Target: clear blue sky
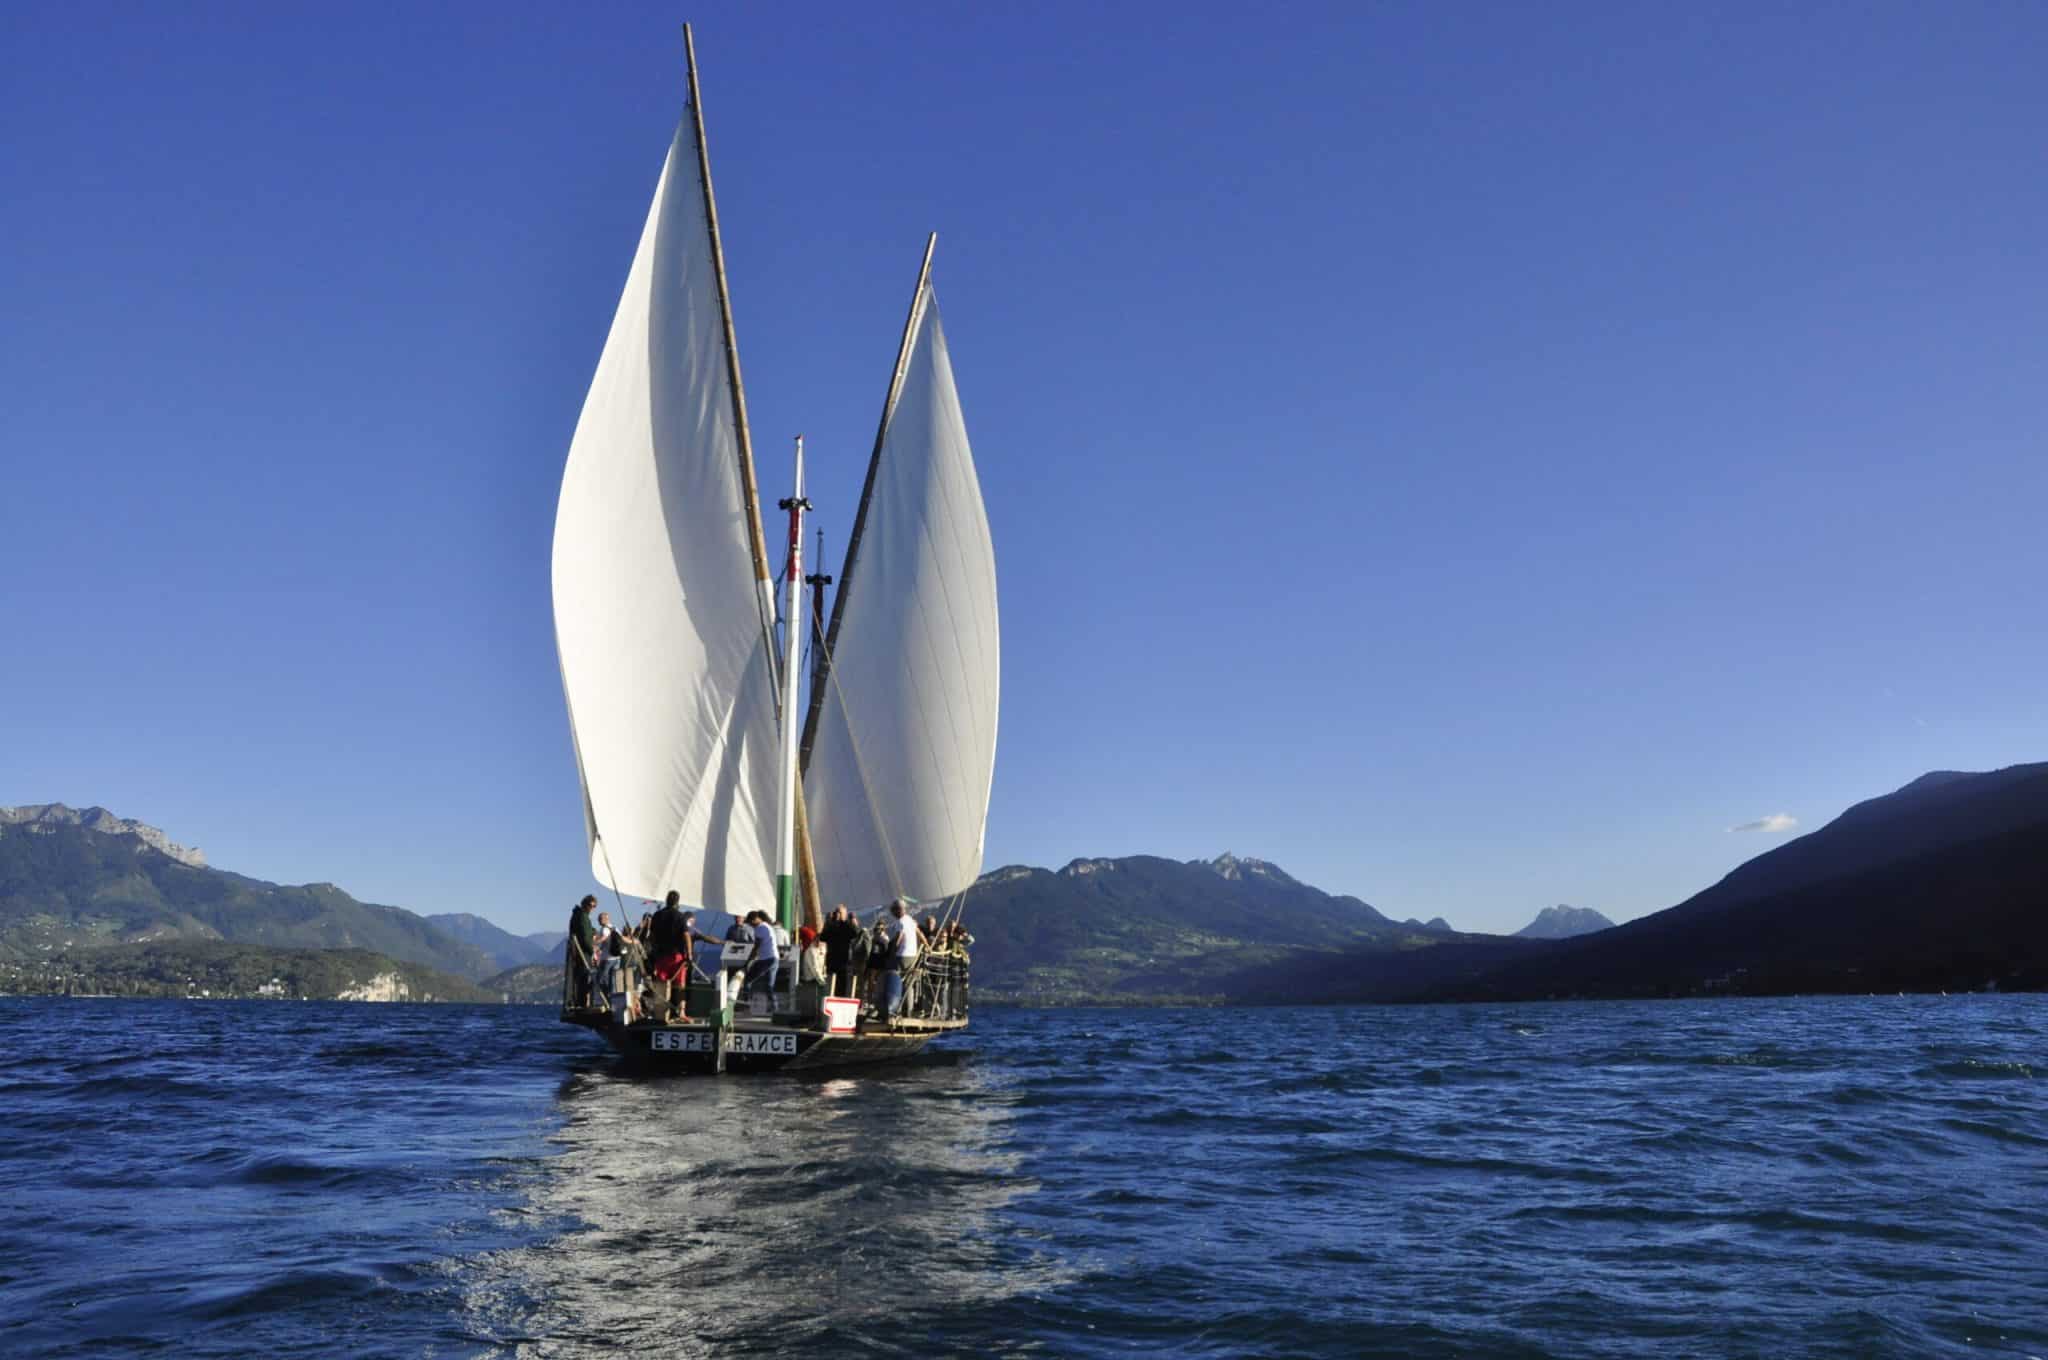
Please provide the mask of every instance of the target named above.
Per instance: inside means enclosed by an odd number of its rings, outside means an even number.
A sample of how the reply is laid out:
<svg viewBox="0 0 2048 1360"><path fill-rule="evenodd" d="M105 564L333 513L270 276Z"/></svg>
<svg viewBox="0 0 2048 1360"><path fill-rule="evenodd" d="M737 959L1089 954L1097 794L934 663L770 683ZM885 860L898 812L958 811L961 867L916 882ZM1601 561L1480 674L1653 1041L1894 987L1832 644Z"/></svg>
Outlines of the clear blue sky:
<svg viewBox="0 0 2048 1360"><path fill-rule="evenodd" d="M223 867L536 930L587 887L579 799L553 651L547 560L562 459L683 97L679 21L694 17L741 346L766 495L784 486L786 437L803 430L836 560L926 230L997 543L1006 671L988 864L1112 854L1255 854L1391 912L1506 930L1560 900L1627 917L1672 904L1777 839L1729 827L1782 812L1807 828L1925 771L2048 758L2042 511L2048 500L2048 5L1100 7L12 5L0 7L0 714L0 802L101 803L201 845Z"/></svg>

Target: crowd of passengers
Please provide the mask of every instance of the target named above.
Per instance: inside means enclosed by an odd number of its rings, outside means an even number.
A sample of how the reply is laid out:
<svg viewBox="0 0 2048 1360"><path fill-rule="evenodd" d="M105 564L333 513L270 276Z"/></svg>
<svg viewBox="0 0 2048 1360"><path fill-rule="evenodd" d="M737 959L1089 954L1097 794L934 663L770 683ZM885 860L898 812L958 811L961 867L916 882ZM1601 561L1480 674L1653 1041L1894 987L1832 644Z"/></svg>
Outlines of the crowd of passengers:
<svg viewBox="0 0 2048 1360"><path fill-rule="evenodd" d="M962 923L941 924L934 913L917 918L905 898L880 911L866 928L843 903L836 906L821 929L801 926L792 952L788 930L759 910L734 919L722 939L698 931L696 914L681 907L679 893L671 891L660 909L642 915L636 926L615 926L609 912L598 911L595 895L585 896L571 912L573 988L580 1004L602 1008L628 971L644 985L628 994L627 1019L671 1021L681 1017L688 984L714 980L697 957L699 946L745 945L744 962L721 966L737 976L739 1005L746 1005L756 996L789 996L791 978L784 962L794 956L795 983L821 985L824 995L860 999L863 1018L886 1020L933 1009L936 978L920 961L928 957L955 958L964 963L973 939ZM945 970L948 986L958 977L957 970Z"/></svg>

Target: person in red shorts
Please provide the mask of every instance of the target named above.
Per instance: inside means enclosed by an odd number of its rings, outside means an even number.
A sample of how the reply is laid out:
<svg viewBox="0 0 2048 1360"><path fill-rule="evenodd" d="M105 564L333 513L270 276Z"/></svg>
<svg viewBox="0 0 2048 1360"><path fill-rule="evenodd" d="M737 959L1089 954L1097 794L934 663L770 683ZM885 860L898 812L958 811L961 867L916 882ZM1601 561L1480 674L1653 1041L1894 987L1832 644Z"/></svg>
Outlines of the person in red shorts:
<svg viewBox="0 0 2048 1360"><path fill-rule="evenodd" d="M674 1004L663 1004L661 1018L666 1019L671 1011L680 1011L682 994L689 975L694 932L679 905L679 893L672 890L667 894L663 907L655 913L651 923L651 937L647 946L650 975L665 986L657 991L657 998Z"/></svg>

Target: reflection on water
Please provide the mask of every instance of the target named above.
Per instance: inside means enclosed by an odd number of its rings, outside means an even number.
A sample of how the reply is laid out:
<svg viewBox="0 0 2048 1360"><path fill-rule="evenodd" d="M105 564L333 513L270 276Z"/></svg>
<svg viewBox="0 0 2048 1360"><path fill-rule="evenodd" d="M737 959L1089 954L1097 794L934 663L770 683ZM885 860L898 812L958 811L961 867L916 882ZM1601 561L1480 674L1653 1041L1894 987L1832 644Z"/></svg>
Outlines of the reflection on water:
<svg viewBox="0 0 2048 1360"><path fill-rule="evenodd" d="M560 1086L557 1154L534 1168L523 1213L560 1226L546 1242L471 1263L468 1304L470 1330L536 1355L648 1346L665 1355L808 1350L837 1345L890 1354L890 1325L912 1303L973 1307L1051 1284L1047 1270L1022 1260L990 1220L1001 1207L1036 1189L1004 1146L1012 1099L961 1054L940 1052L852 1077L632 1078L608 1064L579 1071Z"/></svg>

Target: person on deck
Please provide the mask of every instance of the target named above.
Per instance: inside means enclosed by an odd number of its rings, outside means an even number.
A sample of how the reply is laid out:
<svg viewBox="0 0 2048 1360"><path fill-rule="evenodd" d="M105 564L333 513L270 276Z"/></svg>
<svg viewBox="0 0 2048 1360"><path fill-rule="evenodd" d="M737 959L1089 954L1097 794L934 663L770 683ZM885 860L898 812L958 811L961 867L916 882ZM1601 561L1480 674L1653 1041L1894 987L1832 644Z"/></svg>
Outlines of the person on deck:
<svg viewBox="0 0 2048 1360"><path fill-rule="evenodd" d="M852 990L845 994L861 1000L864 1010L872 1007L874 975L871 970L872 938L869 931L860 927L855 919L855 934L849 947L848 966Z"/></svg>
<svg viewBox="0 0 2048 1360"><path fill-rule="evenodd" d="M737 943L751 945L753 939L751 913L745 917L734 916L723 937L725 944L729 945ZM737 985L742 979L744 964L726 964L722 967L728 981L737 995Z"/></svg>
<svg viewBox="0 0 2048 1360"><path fill-rule="evenodd" d="M886 996L885 1013L893 1020L903 1007L906 976L915 965L920 951L919 927L900 898L890 909L894 967L885 977Z"/></svg>
<svg viewBox="0 0 2048 1360"><path fill-rule="evenodd" d="M968 948L974 941L962 922L957 921L945 929L946 952L951 961L945 975L944 988L945 1017L955 1019L964 1018L966 1012L969 962Z"/></svg>
<svg viewBox="0 0 2048 1360"><path fill-rule="evenodd" d="M775 917L763 913L771 928L775 942L778 961L788 959L791 966L785 969L779 968L779 981L785 985L792 984L796 970L796 959L792 949L792 940L789 930Z"/></svg>
<svg viewBox="0 0 2048 1360"><path fill-rule="evenodd" d="M836 906L820 935L825 947L825 960L829 995L848 997L856 995L853 990L852 945L861 933L844 904Z"/></svg>
<svg viewBox="0 0 2048 1360"><path fill-rule="evenodd" d="M681 981L688 969L687 935L678 892L671 890L650 923L651 938L647 946L651 976L661 984L655 991L665 1021L669 1012L681 1008L671 1002L680 1000Z"/></svg>
<svg viewBox="0 0 2048 1360"><path fill-rule="evenodd" d="M749 919L753 924L753 953L748 962L747 984L751 995L769 997L771 1008L779 967L779 957L775 931L764 912L756 911L749 914Z"/></svg>
<svg viewBox="0 0 2048 1360"><path fill-rule="evenodd" d="M597 970L596 990L600 997L608 996L613 990L623 950L623 939L612 925L608 913L598 912L594 937L592 958Z"/></svg>
<svg viewBox="0 0 2048 1360"><path fill-rule="evenodd" d="M895 967L895 954L893 940L889 930L889 918L886 910L879 913L865 934L868 950L866 1000L871 1009L881 1012L886 1002L886 976Z"/></svg>
<svg viewBox="0 0 2048 1360"><path fill-rule="evenodd" d="M823 945L819 943L819 931L807 924L800 927L797 936L798 945L796 979L799 985L809 984L818 985L823 983L825 969Z"/></svg>
<svg viewBox="0 0 2048 1360"><path fill-rule="evenodd" d="M589 915L596 905L595 895L586 895L572 910L569 925L569 933L572 944L572 992L579 1005L588 1005L593 974L590 965L595 951L595 931Z"/></svg>
<svg viewBox="0 0 2048 1360"><path fill-rule="evenodd" d="M706 942L717 944L715 939L696 930L696 917L694 913L684 913L681 918L684 935L683 952L688 964L688 975L691 981L710 981L698 962L696 952L697 946Z"/></svg>
<svg viewBox="0 0 2048 1360"><path fill-rule="evenodd" d="M598 981L601 1001L609 1002L612 997L623 994L626 1002L625 1017L628 1023L638 1020L643 1012L640 994L647 970L647 954L638 932L631 928L611 928L606 914L599 913L600 972Z"/></svg>

